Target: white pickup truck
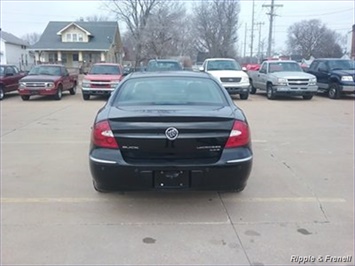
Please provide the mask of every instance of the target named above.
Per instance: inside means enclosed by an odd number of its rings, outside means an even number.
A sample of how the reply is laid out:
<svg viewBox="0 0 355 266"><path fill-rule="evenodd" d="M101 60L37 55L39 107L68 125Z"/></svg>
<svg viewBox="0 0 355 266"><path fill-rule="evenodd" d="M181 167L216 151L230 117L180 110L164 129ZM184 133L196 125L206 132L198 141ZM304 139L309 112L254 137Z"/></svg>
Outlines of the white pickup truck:
<svg viewBox="0 0 355 266"><path fill-rule="evenodd" d="M200 70L200 71L209 73L219 80L230 95L235 95L239 93L240 99L244 100L248 99L250 87L248 75L244 72L239 64L234 59L230 58L210 58L205 60Z"/></svg>
<svg viewBox="0 0 355 266"><path fill-rule="evenodd" d="M275 99L277 95L288 96L302 96L306 100L310 100L317 92L317 80L315 76L304 72L296 61L284 60L280 61L264 61L260 67L259 71L249 71L248 73L251 86L251 93L255 94L257 90L262 90L267 92L267 99Z"/></svg>

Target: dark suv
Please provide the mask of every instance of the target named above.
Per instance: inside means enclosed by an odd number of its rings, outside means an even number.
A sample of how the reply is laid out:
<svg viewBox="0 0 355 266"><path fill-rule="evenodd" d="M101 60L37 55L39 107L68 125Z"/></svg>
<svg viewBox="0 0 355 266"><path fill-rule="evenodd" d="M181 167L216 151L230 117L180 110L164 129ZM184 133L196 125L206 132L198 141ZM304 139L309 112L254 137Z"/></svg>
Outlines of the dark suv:
<svg viewBox="0 0 355 266"><path fill-rule="evenodd" d="M325 58L323 59L315 59L310 66L307 72L316 76L317 78L318 91L323 92L328 94L329 98L334 99L340 98L342 94L355 94L355 70L354 72L355 61L351 60L343 59Z"/></svg>
<svg viewBox="0 0 355 266"><path fill-rule="evenodd" d="M165 59L153 59L149 61L147 65L146 71L150 72L155 71L176 71L183 70L183 69L179 61L175 60Z"/></svg>

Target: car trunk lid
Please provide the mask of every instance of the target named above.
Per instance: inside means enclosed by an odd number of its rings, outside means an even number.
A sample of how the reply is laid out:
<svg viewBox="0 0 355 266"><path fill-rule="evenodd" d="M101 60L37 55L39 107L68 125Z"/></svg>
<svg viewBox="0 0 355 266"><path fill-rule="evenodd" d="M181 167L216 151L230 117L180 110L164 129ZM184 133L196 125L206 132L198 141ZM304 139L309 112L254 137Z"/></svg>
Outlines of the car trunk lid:
<svg viewBox="0 0 355 266"><path fill-rule="evenodd" d="M230 107L224 106L215 107L207 106L191 109L190 107L156 106L143 108L123 107L119 111L111 110L109 122L114 135L122 153L124 159L129 163L139 163L169 161L192 164L217 162L220 157L233 125L234 119L233 113ZM196 113L192 117L191 113Z"/></svg>

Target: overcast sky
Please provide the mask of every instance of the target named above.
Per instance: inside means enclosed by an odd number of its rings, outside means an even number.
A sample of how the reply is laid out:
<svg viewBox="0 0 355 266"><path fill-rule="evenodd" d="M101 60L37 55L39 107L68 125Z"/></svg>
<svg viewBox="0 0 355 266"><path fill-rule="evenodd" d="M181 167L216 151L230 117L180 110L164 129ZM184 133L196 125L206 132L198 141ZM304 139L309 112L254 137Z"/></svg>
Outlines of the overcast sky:
<svg viewBox="0 0 355 266"><path fill-rule="evenodd" d="M13 34L21 38L24 34L36 32L42 33L49 21L72 21L82 17L93 15L109 15L106 11L101 8L103 1L71 1L67 0L57 1L46 1L42 0L38 1L0 0L0 26L2 30ZM351 28L354 23L354 0L323 0L313 1L295 0L281 1L275 0L275 4L284 6L276 8L276 14L274 32L274 45L276 49L284 49L287 36L287 28L291 25L302 20L319 19L331 29L335 30L344 36L348 36L348 46L350 43L351 36L350 34ZM241 0L240 3L241 10L239 20L240 20L239 39L238 43L240 54L244 53L245 22L248 28L247 37L247 56L250 52L250 39L252 19L252 0ZM269 23L269 19L266 14L270 9L261 5L270 5L272 0L255 0L254 8L255 16L255 22L263 22L261 33L261 39L265 39L267 44ZM254 51L257 51L259 36L259 26L255 26L254 31ZM122 30L124 26L120 24Z"/></svg>

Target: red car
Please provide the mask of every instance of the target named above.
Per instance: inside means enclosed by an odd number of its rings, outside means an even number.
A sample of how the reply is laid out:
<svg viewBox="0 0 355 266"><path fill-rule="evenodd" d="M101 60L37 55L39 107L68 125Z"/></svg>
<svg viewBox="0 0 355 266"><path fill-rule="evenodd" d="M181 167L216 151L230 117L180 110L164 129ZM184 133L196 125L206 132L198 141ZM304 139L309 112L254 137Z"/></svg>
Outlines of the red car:
<svg viewBox="0 0 355 266"><path fill-rule="evenodd" d="M122 67L120 64L112 63L98 63L93 65L89 72L84 76L82 83L82 95L84 100L89 100L91 95L110 95L111 93L117 86L124 77L124 72Z"/></svg>
<svg viewBox="0 0 355 266"><path fill-rule="evenodd" d="M71 95L75 95L77 85L78 75L74 74L69 74L68 70L62 65L56 64L49 64L47 65L39 65L32 68L28 75L20 80L20 84L18 90L20 95L23 100L29 100L31 96L36 95L52 95L55 100L61 100L63 91L69 91Z"/></svg>
<svg viewBox="0 0 355 266"><path fill-rule="evenodd" d="M7 92L16 91L18 88L19 84L19 80L23 78L26 74L25 72L20 72L19 70L16 66L12 65L0 65L0 100L2 100Z"/></svg>

